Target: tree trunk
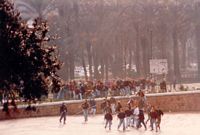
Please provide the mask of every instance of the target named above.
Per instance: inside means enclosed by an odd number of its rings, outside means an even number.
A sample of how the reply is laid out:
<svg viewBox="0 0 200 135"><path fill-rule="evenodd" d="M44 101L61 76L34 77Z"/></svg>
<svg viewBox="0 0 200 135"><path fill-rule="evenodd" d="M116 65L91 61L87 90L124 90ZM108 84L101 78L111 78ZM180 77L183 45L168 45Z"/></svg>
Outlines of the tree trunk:
<svg viewBox="0 0 200 135"><path fill-rule="evenodd" d="M123 74L123 64L124 66L123 61L123 55L124 57L123 52L123 48L121 42L120 36L119 35L115 37L115 43L113 43L117 46L114 48L114 54L112 66L113 77L115 78L118 77L122 78Z"/></svg>
<svg viewBox="0 0 200 135"><path fill-rule="evenodd" d="M147 76L149 73L149 58L150 60L149 55L148 43L146 37L142 37L141 39L141 43L143 55L143 68L144 72L143 70L144 76Z"/></svg>
<svg viewBox="0 0 200 135"><path fill-rule="evenodd" d="M104 80L104 76L105 72L104 73L105 70L104 61L105 60L101 59L101 79Z"/></svg>
<svg viewBox="0 0 200 135"><path fill-rule="evenodd" d="M132 50L130 46L129 51L129 66L128 75L130 78L131 73L130 75L131 72L132 66L132 56L133 58L132 54Z"/></svg>
<svg viewBox="0 0 200 135"><path fill-rule="evenodd" d="M180 82L178 81L180 81L180 76L181 78L180 74L179 59L178 43L178 39L177 32L176 28L174 28L172 38L173 36L173 53L174 67L174 73L176 81Z"/></svg>
<svg viewBox="0 0 200 135"><path fill-rule="evenodd" d="M65 68L66 74L66 80L69 80L70 79L69 74L70 74L69 67L70 63L69 65L69 55L66 55L66 64Z"/></svg>
<svg viewBox="0 0 200 135"><path fill-rule="evenodd" d="M85 61L84 54L84 50L82 48L82 57L81 57L83 69L84 69L85 80L87 81L88 79L86 66Z"/></svg>
<svg viewBox="0 0 200 135"><path fill-rule="evenodd" d="M139 26L137 25L135 26L136 36L136 44L135 55L136 69L139 76L141 75L141 70L140 55L140 50L139 41L140 37L139 30Z"/></svg>
<svg viewBox="0 0 200 135"><path fill-rule="evenodd" d="M88 57L89 71L89 79L92 80L93 80L92 66L92 54L91 45L92 44L88 43L86 45Z"/></svg>
<svg viewBox="0 0 200 135"><path fill-rule="evenodd" d="M166 46L167 48L166 44L166 40L164 39L165 37L163 35L161 42L160 41L161 47L161 53L162 59L166 59L167 55L167 51Z"/></svg>
<svg viewBox="0 0 200 135"><path fill-rule="evenodd" d="M98 67L99 66L98 62L99 64L98 59L97 52L94 52L93 55L94 71L94 78L98 80L99 78L99 74Z"/></svg>
<svg viewBox="0 0 200 135"><path fill-rule="evenodd" d="M73 80L75 78L74 73L75 65L74 60L74 56L73 52L70 52L69 55L69 66L70 76L70 80Z"/></svg>
<svg viewBox="0 0 200 135"><path fill-rule="evenodd" d="M186 40L182 41L182 53L181 62L181 66L185 71L186 67Z"/></svg>
<svg viewBox="0 0 200 135"><path fill-rule="evenodd" d="M106 75L105 73L106 77L106 80L108 80L108 71L109 73L108 69L108 65L109 67L108 62L108 58L106 58L105 61L105 71Z"/></svg>

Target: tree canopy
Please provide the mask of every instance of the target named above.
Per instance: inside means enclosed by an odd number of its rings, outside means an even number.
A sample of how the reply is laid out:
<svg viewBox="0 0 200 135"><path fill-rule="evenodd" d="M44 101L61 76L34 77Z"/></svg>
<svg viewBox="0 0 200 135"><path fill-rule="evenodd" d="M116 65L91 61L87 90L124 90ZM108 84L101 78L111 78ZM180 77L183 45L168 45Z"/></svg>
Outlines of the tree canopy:
<svg viewBox="0 0 200 135"><path fill-rule="evenodd" d="M58 59L58 52L55 45L48 44L52 37L47 37L48 27L46 22L40 19L36 19L33 23L31 27L26 23L19 17L20 13L14 10L13 4L6 0L1 0L0 3L0 88L7 97L14 98L15 93L19 94L20 96L31 100L35 99L39 99L43 95L47 95L49 90L58 91L61 86L61 80L56 72L60 69L61 63Z"/></svg>

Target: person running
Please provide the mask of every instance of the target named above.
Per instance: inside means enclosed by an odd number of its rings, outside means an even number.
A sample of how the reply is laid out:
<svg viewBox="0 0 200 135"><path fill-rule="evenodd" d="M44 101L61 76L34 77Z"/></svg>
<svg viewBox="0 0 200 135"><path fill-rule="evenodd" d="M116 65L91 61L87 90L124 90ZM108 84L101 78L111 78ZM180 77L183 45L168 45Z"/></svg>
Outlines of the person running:
<svg viewBox="0 0 200 135"><path fill-rule="evenodd" d="M63 103L60 108L60 120L59 120L61 124L62 120L63 119L64 119L63 124L65 124L67 112L67 108L64 103Z"/></svg>
<svg viewBox="0 0 200 135"><path fill-rule="evenodd" d="M118 131L121 126L123 123L123 131L125 131L125 120L124 122L125 115L125 111L124 113L123 109L120 109L120 110L117 116L118 117L120 121L119 120Z"/></svg>
<svg viewBox="0 0 200 135"><path fill-rule="evenodd" d="M84 103L82 105L83 113L85 122L89 121L88 120L88 113L89 105L87 99L86 99Z"/></svg>
<svg viewBox="0 0 200 135"><path fill-rule="evenodd" d="M157 116L158 118L157 112L154 106L152 106L150 113L150 117L151 117L150 121L151 125L151 131L155 130L154 129L154 124L156 128L156 133L157 131L157 127L156 122Z"/></svg>
<svg viewBox="0 0 200 135"><path fill-rule="evenodd" d="M113 119L111 111L109 112L107 112L104 117L105 121L106 120L105 128L106 130L108 123L109 125L109 130L111 130L112 121Z"/></svg>
<svg viewBox="0 0 200 135"><path fill-rule="evenodd" d="M133 113L132 113L131 109L127 106L127 109L125 110L126 120L126 128L130 127L131 125L131 117Z"/></svg>
<svg viewBox="0 0 200 135"><path fill-rule="evenodd" d="M157 117L156 124L160 131L161 116L165 115L164 114L162 110L158 107L156 111L157 113Z"/></svg>
<svg viewBox="0 0 200 135"><path fill-rule="evenodd" d="M144 119L145 119L143 110L139 110L139 120L137 128L140 128L142 123L145 128L145 130L147 130L146 123L145 125Z"/></svg>

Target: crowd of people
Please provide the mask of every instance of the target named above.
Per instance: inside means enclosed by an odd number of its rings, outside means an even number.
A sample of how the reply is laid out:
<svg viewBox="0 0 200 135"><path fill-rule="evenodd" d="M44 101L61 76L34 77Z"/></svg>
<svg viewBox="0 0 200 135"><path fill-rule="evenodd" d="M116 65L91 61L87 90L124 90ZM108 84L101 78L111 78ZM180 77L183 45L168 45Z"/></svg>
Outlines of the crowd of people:
<svg viewBox="0 0 200 135"><path fill-rule="evenodd" d="M89 102L90 106L92 107L91 112L95 115L96 111L96 107L95 98L104 97L104 98L109 96L113 98L110 99L110 106L112 113L116 110L119 111L119 108L115 108L116 104L117 104L114 97L117 96L127 96L135 94L135 95L139 94L144 97L141 101L140 99L139 105L140 107L143 103L144 105L145 97L143 94L144 93L150 92L154 92L155 90L156 83L154 79L142 79L136 80L131 79L127 80L115 80L103 82L101 81L71 81L65 85L64 89L60 90L57 94L58 99L68 100L72 99L75 100L81 99L80 100L86 99L90 99ZM6 112L7 115L11 114L10 113L10 109L8 108L14 107L14 112L18 112L16 100L15 99L9 100L4 100L7 98L2 98L3 93L0 93L1 101L0 103L3 107L2 111ZM163 80L160 84L160 89L166 89L166 84ZM34 109L30 109L29 105L26 110L28 111L30 110L35 111ZM88 112L84 111L86 117ZM105 107L105 103L101 105ZM143 91L143 93L140 92ZM162 90L165 91L167 90Z"/></svg>
<svg viewBox="0 0 200 135"><path fill-rule="evenodd" d="M113 117L118 117L119 121L117 129L120 130L121 126L123 131L126 131L127 128L129 128L133 127L137 129L141 128L143 124L144 129L147 130L148 125L147 127L149 120L150 122L150 130L152 131L155 129L156 132L160 129L161 117L163 115L163 111L157 106L150 105L147 101L144 92L140 90L137 94L136 93L137 97L133 97L125 104L123 104L114 97L113 96L109 98L105 98L100 105L101 110L104 115L105 124L104 128L107 129L107 127L110 131L112 127ZM89 114L90 114L94 117L97 109L95 98L90 98L92 99L85 99L81 105L82 111L84 118L84 122L87 123ZM62 108L67 108L67 106L63 104L61 107L62 112L61 110L60 123L63 117L64 119L64 123L65 125L66 115L66 110L68 109L64 109ZM147 120L145 120L145 112L147 115Z"/></svg>
<svg viewBox="0 0 200 135"><path fill-rule="evenodd" d="M66 83L63 89L59 91L56 95L56 98L59 99L71 99L76 100L80 99L80 100L88 98L94 98L112 96L125 96L134 94L140 90L142 90L150 93L161 92L167 92L167 88L166 81L164 80L160 81L158 85L158 83L159 82L154 79L140 79L136 80L131 79L127 80L118 80L104 81L106 82L100 81L71 81ZM156 86L158 86L160 87L158 91L157 92Z"/></svg>

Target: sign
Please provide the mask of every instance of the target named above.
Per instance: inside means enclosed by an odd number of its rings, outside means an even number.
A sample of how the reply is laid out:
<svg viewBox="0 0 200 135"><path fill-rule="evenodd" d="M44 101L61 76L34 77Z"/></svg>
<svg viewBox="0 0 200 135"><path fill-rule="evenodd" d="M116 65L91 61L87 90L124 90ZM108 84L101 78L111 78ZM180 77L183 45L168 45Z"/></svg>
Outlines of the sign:
<svg viewBox="0 0 200 135"><path fill-rule="evenodd" d="M167 59L151 59L150 62L150 73L155 74L167 74L168 72L168 64Z"/></svg>

